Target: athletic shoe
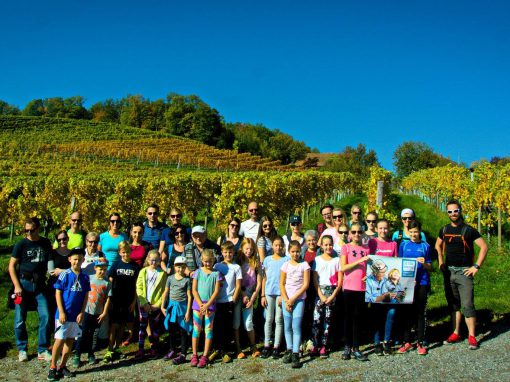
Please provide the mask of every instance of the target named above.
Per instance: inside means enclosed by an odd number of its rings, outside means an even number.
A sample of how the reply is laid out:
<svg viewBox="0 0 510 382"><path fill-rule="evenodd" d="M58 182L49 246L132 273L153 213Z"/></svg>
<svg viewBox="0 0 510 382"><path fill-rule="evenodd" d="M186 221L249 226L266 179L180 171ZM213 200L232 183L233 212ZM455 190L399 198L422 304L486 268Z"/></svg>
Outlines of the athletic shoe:
<svg viewBox="0 0 510 382"><path fill-rule="evenodd" d="M197 367L197 366L199 362L199 358L197 354L193 354L191 359L190 364L193 367Z"/></svg>
<svg viewBox="0 0 510 382"><path fill-rule="evenodd" d="M50 362L52 357L51 353L48 351L45 351L38 353L38 360L40 360Z"/></svg>
<svg viewBox="0 0 510 382"><path fill-rule="evenodd" d="M426 347L424 346L421 345L423 344L418 343L417 347L417 351L419 355L427 355L428 353L428 351Z"/></svg>
<svg viewBox="0 0 510 382"><path fill-rule="evenodd" d="M457 334L454 332L448 337L446 341L444 341L444 344L452 344L457 343L462 341L461 337Z"/></svg>
<svg viewBox="0 0 510 382"><path fill-rule="evenodd" d="M283 363L288 364L292 362L292 353L291 351L287 351L283 357L282 359Z"/></svg>
<svg viewBox="0 0 510 382"><path fill-rule="evenodd" d="M202 355L199 360L199 361L197 365L198 368L205 368L208 364L208 357Z"/></svg>
<svg viewBox="0 0 510 382"><path fill-rule="evenodd" d="M322 347L319 352L320 358L325 359L329 357L328 353L325 347Z"/></svg>
<svg viewBox="0 0 510 382"><path fill-rule="evenodd" d="M164 356L164 360L167 361L173 360L176 356L177 355L175 351L174 350L171 350Z"/></svg>
<svg viewBox="0 0 510 382"><path fill-rule="evenodd" d="M215 359L220 355L220 351L219 350L215 350L208 356L208 360L210 363L214 362Z"/></svg>
<svg viewBox="0 0 510 382"><path fill-rule="evenodd" d="M351 348L349 346L345 346L342 355L342 360L350 360L351 358Z"/></svg>
<svg viewBox="0 0 510 382"><path fill-rule="evenodd" d="M114 356L114 355L113 351L109 351L108 349L103 357L103 362L105 363L109 363L113 362Z"/></svg>
<svg viewBox="0 0 510 382"><path fill-rule="evenodd" d="M121 350L117 348L113 350L113 359L115 360L119 360L125 358L125 357Z"/></svg>
<svg viewBox="0 0 510 382"><path fill-rule="evenodd" d="M125 347L129 346L130 342L131 343L133 339L134 338L130 335L126 340L122 342L121 347Z"/></svg>
<svg viewBox="0 0 510 382"><path fill-rule="evenodd" d="M261 358L266 359L270 357L271 353L271 348L267 347L264 347L260 355Z"/></svg>
<svg viewBox="0 0 510 382"><path fill-rule="evenodd" d="M18 361L20 362L24 362L28 361L28 356L26 351L22 350L18 352Z"/></svg>
<svg viewBox="0 0 510 382"><path fill-rule="evenodd" d="M274 348L272 352L271 357L274 359L278 359L282 357L282 355L279 349L278 348Z"/></svg>
<svg viewBox="0 0 510 382"><path fill-rule="evenodd" d="M136 353L135 354L134 358L137 360L139 360L143 358L145 354L144 350L142 349L138 349Z"/></svg>
<svg viewBox="0 0 510 382"><path fill-rule="evenodd" d="M356 360L361 361L368 361L368 357L358 349L355 349L352 353L352 355Z"/></svg>
<svg viewBox="0 0 510 382"><path fill-rule="evenodd" d="M50 368L48 373L47 380L50 381L56 381L58 380L57 371L56 369Z"/></svg>
<svg viewBox="0 0 510 382"><path fill-rule="evenodd" d="M391 355L393 352L391 344L391 342L384 342L383 347L383 351L384 355Z"/></svg>
<svg viewBox="0 0 510 382"><path fill-rule="evenodd" d="M470 335L468 338L468 346L470 350L475 350L479 348L479 346L478 342L475 337Z"/></svg>
<svg viewBox="0 0 510 382"><path fill-rule="evenodd" d="M398 349L398 353L402 354L407 353L407 352L412 350L413 348L413 347L410 342L405 342L403 346Z"/></svg>
<svg viewBox="0 0 510 382"><path fill-rule="evenodd" d="M57 371L57 377L58 379L65 378L72 378L76 377L75 373L71 372L66 366L59 368Z"/></svg>
<svg viewBox="0 0 510 382"><path fill-rule="evenodd" d="M246 358L246 354L245 353L241 351L239 354L238 352L237 359L244 359Z"/></svg>
<svg viewBox="0 0 510 382"><path fill-rule="evenodd" d="M380 343L375 345L375 349L374 353L378 356L383 356L384 354L382 343L381 345Z"/></svg>
<svg viewBox="0 0 510 382"><path fill-rule="evenodd" d="M256 358L260 356L261 353L260 352L257 348L256 346L252 346L251 349L251 356L252 358Z"/></svg>
<svg viewBox="0 0 510 382"><path fill-rule="evenodd" d="M88 364L90 365L94 365L96 362L96 357L93 355L89 355L88 358Z"/></svg>
<svg viewBox="0 0 510 382"><path fill-rule="evenodd" d="M232 358L226 353L225 353L222 358L222 363L228 363L232 362Z"/></svg>
<svg viewBox="0 0 510 382"><path fill-rule="evenodd" d="M76 354L74 356L73 354L72 360L72 364L74 368L76 368L80 367L80 356Z"/></svg>
<svg viewBox="0 0 510 382"><path fill-rule="evenodd" d="M179 365L182 364L186 362L186 357L182 353L175 357L176 358L172 359L172 363L175 365Z"/></svg>
<svg viewBox="0 0 510 382"><path fill-rule="evenodd" d="M300 368L302 365L300 361L299 353L292 353L291 360L292 364L292 368Z"/></svg>
<svg viewBox="0 0 510 382"><path fill-rule="evenodd" d="M159 356L158 351L156 349L152 348L153 349L150 349L148 354L148 358L152 360L157 359Z"/></svg>
<svg viewBox="0 0 510 382"><path fill-rule="evenodd" d="M319 355L319 349L315 347L312 347L309 351L308 353L310 357L318 357Z"/></svg>

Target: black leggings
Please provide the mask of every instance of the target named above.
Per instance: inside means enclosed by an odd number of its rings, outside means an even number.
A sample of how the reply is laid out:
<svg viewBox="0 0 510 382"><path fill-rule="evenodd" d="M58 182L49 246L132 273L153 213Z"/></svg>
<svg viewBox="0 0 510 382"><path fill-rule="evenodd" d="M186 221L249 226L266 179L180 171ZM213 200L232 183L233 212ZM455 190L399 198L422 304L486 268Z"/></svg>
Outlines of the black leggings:
<svg viewBox="0 0 510 382"><path fill-rule="evenodd" d="M428 295L430 290L430 285L416 285L414 292L414 299L413 303L407 306L401 306L403 318L402 323L404 327L404 342L411 342L411 329L415 324L417 327L417 340L420 344L425 340L426 326L426 312Z"/></svg>
<svg viewBox="0 0 510 382"><path fill-rule="evenodd" d="M361 321L362 317L362 313L365 307L365 292L361 291L355 291L343 290L344 306L344 326L345 346L357 349L359 345L360 332L362 325Z"/></svg>
<svg viewBox="0 0 510 382"><path fill-rule="evenodd" d="M188 349L188 340L189 334L177 323L173 323L169 323L169 328L168 333L169 331L168 341L170 350L175 350L176 346L176 340L179 335L180 337L180 341L181 353L186 356Z"/></svg>

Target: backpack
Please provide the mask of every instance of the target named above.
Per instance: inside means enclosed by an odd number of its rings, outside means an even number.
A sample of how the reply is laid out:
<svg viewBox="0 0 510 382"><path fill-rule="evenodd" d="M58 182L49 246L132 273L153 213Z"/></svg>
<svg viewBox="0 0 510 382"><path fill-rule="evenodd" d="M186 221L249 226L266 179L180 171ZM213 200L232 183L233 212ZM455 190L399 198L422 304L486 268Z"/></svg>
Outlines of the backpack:
<svg viewBox="0 0 510 382"><path fill-rule="evenodd" d="M448 242L451 243L455 237L461 237L461 239L463 243L464 250L464 254L466 254L470 253L471 249L465 239L465 235L469 227L465 224L463 224L460 234L450 234L446 233L446 229L451 225L448 225L444 226L442 230L443 238L442 249L444 255L446 248L446 241L448 238Z"/></svg>

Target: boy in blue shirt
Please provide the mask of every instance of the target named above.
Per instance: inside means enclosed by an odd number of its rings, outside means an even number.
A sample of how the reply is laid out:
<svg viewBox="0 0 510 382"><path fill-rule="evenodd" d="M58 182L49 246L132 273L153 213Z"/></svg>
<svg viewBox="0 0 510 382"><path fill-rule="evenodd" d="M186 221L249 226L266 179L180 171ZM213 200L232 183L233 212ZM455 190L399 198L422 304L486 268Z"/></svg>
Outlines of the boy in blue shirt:
<svg viewBox="0 0 510 382"><path fill-rule="evenodd" d="M68 259L72 267L62 272L54 285L55 289L56 299L58 309L55 316L55 342L53 346L51 363L47 379L50 381L55 381L63 377L72 377L75 375L67 369L66 364L71 352L75 337L81 337L81 330L79 325L82 321L87 302L90 289L90 283L89 276L81 272L81 265L83 262L85 253L83 248L73 248L70 253ZM57 361L61 355L61 361L57 371Z"/></svg>

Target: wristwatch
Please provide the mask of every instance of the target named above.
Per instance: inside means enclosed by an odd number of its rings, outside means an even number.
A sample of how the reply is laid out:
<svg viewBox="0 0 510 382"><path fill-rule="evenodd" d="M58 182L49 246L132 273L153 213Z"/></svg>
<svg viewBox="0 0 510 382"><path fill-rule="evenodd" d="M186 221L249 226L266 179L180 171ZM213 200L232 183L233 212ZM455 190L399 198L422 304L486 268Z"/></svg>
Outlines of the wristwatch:
<svg viewBox="0 0 510 382"><path fill-rule="evenodd" d="M479 270L480 268L480 266L476 263L472 266L476 269Z"/></svg>

